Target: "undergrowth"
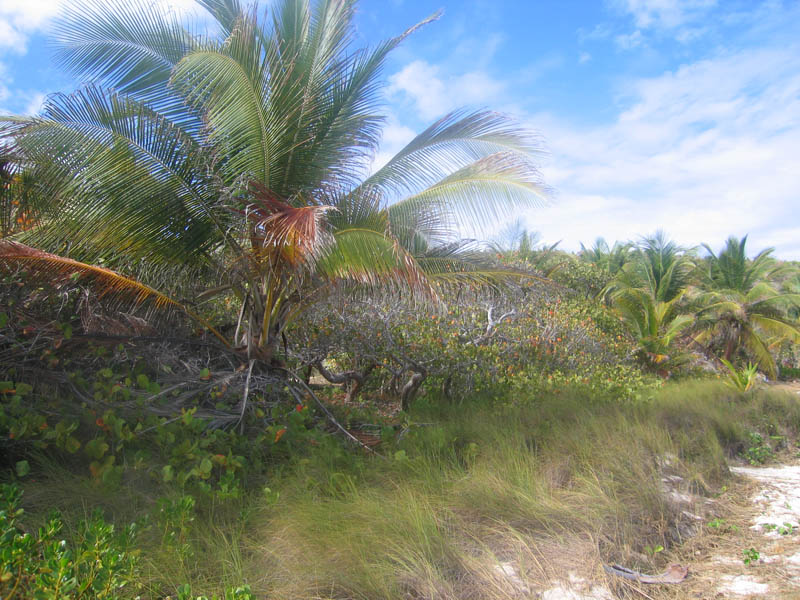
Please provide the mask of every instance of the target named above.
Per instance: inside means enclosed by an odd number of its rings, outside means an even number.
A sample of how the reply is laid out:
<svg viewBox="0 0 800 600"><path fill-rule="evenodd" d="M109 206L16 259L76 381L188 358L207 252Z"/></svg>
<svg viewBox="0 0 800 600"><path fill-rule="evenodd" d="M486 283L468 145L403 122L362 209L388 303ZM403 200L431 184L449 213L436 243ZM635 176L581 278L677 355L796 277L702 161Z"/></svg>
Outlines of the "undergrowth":
<svg viewBox="0 0 800 600"><path fill-rule="evenodd" d="M245 478L237 495L206 493L190 479L166 481L146 469L125 468L113 481L90 476L80 465L53 460L45 453L29 456L30 472L21 477L10 465L6 473L23 489L26 512L15 526L29 533L46 524L54 508L64 526L54 534L70 548L80 546L88 515L94 514L120 531L135 523L135 563L126 567L126 586L116 588L118 597L187 598L202 594L239 598L457 598L469 591L474 597L504 598L515 592L494 567L505 560L515 564L528 582L545 582L570 568L598 567L600 560L648 568L668 553L647 553L647 548L669 548L682 541L679 510L665 499L660 482L666 469L685 478L696 492L712 494L727 480L727 459L746 453L756 430L769 442L779 435L794 440L800 428L800 409L791 395L759 390L740 396L717 382L684 382L667 385L646 402L593 404L585 388L567 388L526 398L520 390L500 398L472 397L455 404L430 396L420 399L402 427L384 426L379 458L345 446L332 432L296 440L292 452L255 476Z"/></svg>

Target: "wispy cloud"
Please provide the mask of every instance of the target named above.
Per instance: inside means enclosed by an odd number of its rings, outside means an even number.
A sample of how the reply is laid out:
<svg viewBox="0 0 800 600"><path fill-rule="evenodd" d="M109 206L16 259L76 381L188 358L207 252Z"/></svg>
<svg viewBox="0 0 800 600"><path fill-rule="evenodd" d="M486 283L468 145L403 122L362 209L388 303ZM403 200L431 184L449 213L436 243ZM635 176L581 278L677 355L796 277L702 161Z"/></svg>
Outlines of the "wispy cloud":
<svg viewBox="0 0 800 600"><path fill-rule="evenodd" d="M443 74L441 68L422 60L415 60L407 65L400 71L389 77L388 94L411 102L422 119L426 121L439 117L456 107L464 105L483 104L499 98L505 90L505 83L498 80L483 71L472 71L451 75Z"/></svg>
<svg viewBox="0 0 800 600"><path fill-rule="evenodd" d="M681 27L702 17L717 4L717 0L616 0L612 2L619 8L632 16L637 28L643 29L661 27L659 28L672 29Z"/></svg>
<svg viewBox="0 0 800 600"><path fill-rule="evenodd" d="M0 45L17 53L25 54L29 34L43 27L59 10L61 0L0 0Z"/></svg>
<svg viewBox="0 0 800 600"><path fill-rule="evenodd" d="M800 238L786 234L772 238L773 228L794 214L800 182L796 161L800 146L800 46L737 52L693 63L657 77L634 80L628 85L629 102L611 124L584 130L550 115L540 115L532 120L547 136L553 160L545 169L549 183L561 191L557 205L530 216L531 224L550 234L552 228L572 249L601 233L610 238L627 239L663 226L682 243L715 242L730 234L761 233L764 245L774 242L784 255L800 255Z"/></svg>
<svg viewBox="0 0 800 600"><path fill-rule="evenodd" d="M614 41L618 47L624 50L632 50L643 45L644 41L644 37L641 31L637 29L633 32L628 34L622 34L615 36Z"/></svg>
<svg viewBox="0 0 800 600"><path fill-rule="evenodd" d="M417 133L409 127L400 124L395 116L391 115L384 127L380 150L376 155L371 166L371 171L375 171L382 167L414 138Z"/></svg>

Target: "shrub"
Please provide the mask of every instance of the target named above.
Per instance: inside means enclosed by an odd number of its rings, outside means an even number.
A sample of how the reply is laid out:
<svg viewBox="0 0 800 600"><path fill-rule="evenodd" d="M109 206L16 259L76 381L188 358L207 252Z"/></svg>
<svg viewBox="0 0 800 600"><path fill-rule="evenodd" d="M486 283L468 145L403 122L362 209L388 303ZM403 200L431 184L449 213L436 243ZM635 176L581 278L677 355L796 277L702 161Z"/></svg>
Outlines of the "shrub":
<svg viewBox="0 0 800 600"><path fill-rule="evenodd" d="M23 511L20 507L21 492L16 485L2 484L0 488L0 596L5 600L31 598L40 598L49 600L72 599L100 599L111 600L130 596L126 593L136 576L137 552L130 550L136 529L132 525L116 533L114 526L106 523L97 511L91 519L80 523L78 538L74 544L69 544L63 537L63 525L59 514L53 513L35 535L25 531L20 522Z"/></svg>

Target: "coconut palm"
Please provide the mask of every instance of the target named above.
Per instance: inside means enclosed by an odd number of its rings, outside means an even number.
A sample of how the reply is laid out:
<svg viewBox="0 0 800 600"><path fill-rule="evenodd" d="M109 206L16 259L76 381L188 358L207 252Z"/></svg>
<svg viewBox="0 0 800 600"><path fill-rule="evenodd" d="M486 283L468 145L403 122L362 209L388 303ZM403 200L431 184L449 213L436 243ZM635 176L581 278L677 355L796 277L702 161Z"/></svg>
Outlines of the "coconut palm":
<svg viewBox="0 0 800 600"><path fill-rule="evenodd" d="M685 355L677 349L675 343L678 337L691 323L692 318L684 314L682 302L687 290L693 266L692 260L685 250L667 238L662 231L652 236L644 238L636 248L631 258L618 272L616 276L600 294L607 297L639 345L639 356L645 364L658 370L667 371L683 362Z"/></svg>
<svg viewBox="0 0 800 600"><path fill-rule="evenodd" d="M512 209L537 205L545 192L533 163L534 139L504 116L487 111L457 111L439 119L378 170L365 177L380 140L381 69L388 54L421 24L371 49L352 48L354 0L280 0L265 16L235 0L197 0L213 22L204 34L148 0L136 0L123 6L91 0L70 4L55 29L60 64L89 83L75 94L51 96L39 118L5 118L5 134L40 184L39 193L49 200L34 229L18 240L83 261L89 274L93 260L140 277L129 282L138 301L160 298L153 287L140 286L177 270L214 285L198 294L199 300L230 290L242 303L234 340L252 357L270 359L287 324L335 285L393 286L434 297L438 279L453 283L493 282L503 276L496 269L475 264L474 254L453 243L463 220L480 229L505 216ZM64 263L0 242L5 264L22 262L51 272L77 272L75 259Z"/></svg>
<svg viewBox="0 0 800 600"><path fill-rule="evenodd" d="M800 306L800 294L781 292L774 282L787 270L771 257L773 248L763 250L752 259L748 259L746 253L747 235L740 239L730 237L722 251L716 254L705 244L709 253L702 281L703 290L698 297L701 307L697 314L697 328L696 341L708 348L719 351L727 362L732 362L739 353L749 354L764 372L773 378L778 374L773 351L785 340L800 341L800 323L788 313L789 309Z"/></svg>
<svg viewBox="0 0 800 600"><path fill-rule="evenodd" d="M622 243L618 241L614 242L613 246L609 246L608 242L602 237L598 237L591 248L587 248L581 242L581 248L579 255L582 260L593 264L612 277L618 274L626 264L630 261L633 248L632 242Z"/></svg>
<svg viewBox="0 0 800 600"><path fill-rule="evenodd" d="M682 294L677 296L666 302L654 298L643 289L625 289L615 296L614 307L638 344L638 358L645 365L660 372L668 372L684 363L687 357L686 353L676 348L675 341L693 322L693 317L679 312L679 304Z"/></svg>
<svg viewBox="0 0 800 600"><path fill-rule="evenodd" d="M683 294L691 280L693 264L690 254L667 237L663 231L658 231L654 235L643 238L636 248L632 258L618 273L616 284L617 289L633 288L645 290L655 300L667 303Z"/></svg>

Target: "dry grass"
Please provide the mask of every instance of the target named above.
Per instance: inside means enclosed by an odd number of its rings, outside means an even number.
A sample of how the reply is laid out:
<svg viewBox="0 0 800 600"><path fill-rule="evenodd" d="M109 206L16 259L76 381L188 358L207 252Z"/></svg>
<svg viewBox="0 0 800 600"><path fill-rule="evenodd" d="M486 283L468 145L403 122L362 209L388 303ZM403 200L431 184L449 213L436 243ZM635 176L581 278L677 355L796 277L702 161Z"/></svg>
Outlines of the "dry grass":
<svg viewBox="0 0 800 600"><path fill-rule="evenodd" d="M725 462L744 447L748 430L781 431L795 437L800 427L800 410L796 397L765 392L735 399L727 389L713 383L670 384L652 403L639 406L595 406L568 394L510 402L466 402L458 407L432 403L413 416L430 426L412 428L396 447L381 449L393 460L385 461L350 452L333 443L312 450L277 472L268 485L281 493L279 502L268 504L260 493L235 503L200 507L188 537L195 558L180 563L153 537L143 541L149 587L154 597L188 581L196 592L217 593L226 584L249 583L258 596L279 599L510 599L533 595L569 579L607 587L621 598L711 598L720 572L742 572L743 565L716 565L712 559L721 552L740 557L742 548L756 544L747 525L748 485L738 481L712 505L690 506L707 522L717 513L739 529L730 535L703 526L693 539L686 536L684 508L667 500L661 478L666 474L682 477L683 491L712 495L731 483ZM605 575L601 565L615 562L648 573L658 572L671 561L691 565L691 578L679 586L643 586ZM135 488L124 489L116 501L134 507ZM757 565L753 568L779 578L777 566ZM503 563L512 566L519 582L497 570ZM32 494L40 500L46 489Z"/></svg>

